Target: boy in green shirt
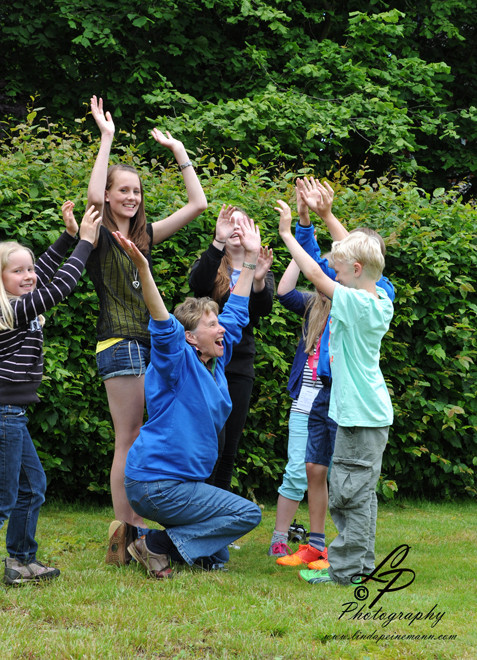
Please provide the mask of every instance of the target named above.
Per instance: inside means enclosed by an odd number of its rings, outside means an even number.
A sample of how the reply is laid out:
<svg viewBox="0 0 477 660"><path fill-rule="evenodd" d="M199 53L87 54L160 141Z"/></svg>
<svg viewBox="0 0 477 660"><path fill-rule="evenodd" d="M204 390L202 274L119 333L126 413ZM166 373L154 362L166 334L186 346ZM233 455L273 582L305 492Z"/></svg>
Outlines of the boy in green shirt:
<svg viewBox="0 0 477 660"><path fill-rule="evenodd" d="M387 442L389 427L393 420L392 404L379 364L380 347L382 338L389 328L394 306L385 291L376 285L384 267L384 259L377 239L357 230L342 240L332 244L331 261L336 274L336 281L329 278L297 242L291 231L291 210L285 202L277 201L280 218L279 233L302 272L318 289L332 300L330 330L330 353L332 380L329 416L338 423L330 482L329 511L339 533L328 548L329 569L320 570L301 570L300 577L310 583L334 582L344 585L352 584L354 576L371 573L374 569L374 549L377 509L376 486L380 473L383 453Z"/></svg>

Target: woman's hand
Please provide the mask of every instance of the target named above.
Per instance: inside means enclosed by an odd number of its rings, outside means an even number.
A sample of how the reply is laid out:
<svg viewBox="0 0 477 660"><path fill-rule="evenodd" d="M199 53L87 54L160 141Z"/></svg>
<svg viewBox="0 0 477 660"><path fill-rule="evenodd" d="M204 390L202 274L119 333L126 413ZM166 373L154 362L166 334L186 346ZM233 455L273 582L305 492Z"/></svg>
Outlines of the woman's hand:
<svg viewBox="0 0 477 660"><path fill-rule="evenodd" d="M234 206L223 204L219 213L216 224L215 239L220 243L225 243L228 238L234 233L235 227L235 223L232 216L236 209Z"/></svg>
<svg viewBox="0 0 477 660"><path fill-rule="evenodd" d="M62 210L62 215L66 230L72 237L76 236L78 229L78 225L76 221L73 213L74 203L68 200L63 203L61 210Z"/></svg>
<svg viewBox="0 0 477 660"><path fill-rule="evenodd" d="M182 142L172 137L172 135L167 130L165 134L157 128L154 128L151 132L152 136L156 142L169 149L174 153L178 150L184 148Z"/></svg>
<svg viewBox="0 0 477 660"><path fill-rule="evenodd" d="M331 212L334 196L334 192L330 185L326 181L322 184L311 176L309 180L304 176L301 189L301 195L307 206L322 218Z"/></svg>
<svg viewBox="0 0 477 660"><path fill-rule="evenodd" d="M134 242L127 238L119 231L116 231L111 233L118 243L124 250L133 263L139 271L145 268L149 269L148 261L144 255L137 247Z"/></svg>
<svg viewBox="0 0 477 660"><path fill-rule="evenodd" d="M169 313L160 294L150 271L148 262L146 258L132 241L123 236L120 231L112 232L112 234L118 243L122 247L137 269L141 282L144 301L152 318L158 321L162 321L169 318Z"/></svg>
<svg viewBox="0 0 477 660"><path fill-rule="evenodd" d="M291 210L288 204L281 200L277 200L278 207L274 207L276 211L278 211L280 215L279 228L279 233L282 238L286 236L291 235L291 227L292 217Z"/></svg>
<svg viewBox="0 0 477 660"><path fill-rule="evenodd" d="M273 250L267 246L263 247L260 247L260 251L257 259L255 272L254 279L258 281L264 280L271 267L273 260ZM255 290L255 284L254 287Z"/></svg>
<svg viewBox="0 0 477 660"><path fill-rule="evenodd" d="M246 216L242 215L238 221L238 225L235 229L236 233L239 235L241 244L244 249L244 260L255 264L258 258L261 246L260 232L258 226L254 224L254 221Z"/></svg>
<svg viewBox="0 0 477 660"><path fill-rule="evenodd" d="M91 99L91 112L102 135L113 137L115 132L115 126L109 111L104 114L103 107L103 103L102 98L97 99L95 95Z"/></svg>

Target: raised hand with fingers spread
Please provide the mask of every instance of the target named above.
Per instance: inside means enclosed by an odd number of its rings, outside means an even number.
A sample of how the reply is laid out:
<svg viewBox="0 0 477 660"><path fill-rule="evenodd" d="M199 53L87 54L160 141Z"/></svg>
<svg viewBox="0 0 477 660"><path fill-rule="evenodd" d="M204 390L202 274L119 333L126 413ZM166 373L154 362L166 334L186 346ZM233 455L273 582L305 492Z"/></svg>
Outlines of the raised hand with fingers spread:
<svg viewBox="0 0 477 660"><path fill-rule="evenodd" d="M127 454L139 432L144 416L144 377L150 356L149 313L139 275L139 269L115 232L119 231L124 238L132 241L152 269L151 251L153 246L163 241L192 221L207 208L207 201L196 172L187 154L184 143L155 127L150 134L163 153L171 152L176 161L187 196L186 203L166 217L147 223L142 181L137 170L128 163L108 165L116 127L111 112L105 110L103 99L91 96L91 113L100 133L101 141L88 186L88 209L93 205L103 218L95 246L87 265L88 273L98 294L100 311L97 324L97 339L96 356L99 373L104 382L115 433L115 450L111 472L111 491L116 521L111 522L106 562L114 564L123 564L130 560L127 550L128 542L146 528L144 521L132 508L126 496L124 485L124 468Z"/></svg>
<svg viewBox="0 0 477 660"><path fill-rule="evenodd" d="M234 347L232 357L225 370L232 403L232 411L219 438L219 458L208 483L218 486L226 490L230 489L235 461L246 420L254 381L254 362L255 350L254 327L271 312L274 294L274 278L271 269L274 254L270 247L260 248L260 231L245 211L235 206L223 204L217 222L214 238L209 247L193 265L189 279L189 284L196 297L210 296L218 303L220 311L229 298L230 294L240 292L243 285L246 292L239 295L249 295L249 309L250 323L243 329L241 342ZM258 249L257 253L252 256L246 251Z"/></svg>

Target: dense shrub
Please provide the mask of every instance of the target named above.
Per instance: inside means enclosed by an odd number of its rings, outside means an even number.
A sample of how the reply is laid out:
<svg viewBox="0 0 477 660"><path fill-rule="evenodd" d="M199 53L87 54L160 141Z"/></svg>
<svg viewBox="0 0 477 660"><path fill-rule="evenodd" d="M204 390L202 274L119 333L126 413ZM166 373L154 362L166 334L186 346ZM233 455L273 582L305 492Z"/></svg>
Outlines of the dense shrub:
<svg viewBox="0 0 477 660"><path fill-rule="evenodd" d="M388 249L386 272L397 288L394 320L382 347L382 367L393 397L395 420L385 454L380 492L389 497L397 487L400 493L442 498L475 493L477 405L475 401L476 367L474 272L477 265L475 230L477 215L474 207L439 189L430 197L411 183L384 178L369 186L365 169L354 177L338 166L329 176L336 192L334 211L351 228L365 223L383 233ZM30 428L48 475L50 493L73 499L109 493L109 472L114 440L103 386L97 374L94 355L97 302L93 287L85 275L72 296L49 313L45 333L45 379L40 389L41 401L31 412ZM58 126L45 124L32 113L26 123L13 128L0 154L0 239L16 238L40 254L62 230L60 206L68 197L75 200L78 220L84 208L87 182L98 144L80 124L76 135L68 135ZM290 173L278 164L272 172L228 154L219 162L191 144L187 145L196 162L210 204L207 212L171 239L156 247L153 256L156 280L170 309L188 293L187 270L211 240L218 210L223 202L242 205L260 225L264 242L274 247L274 269L277 283L290 258L277 234L278 214L273 209L278 198L294 201L293 176L309 172ZM276 301L272 313L257 330L256 379L252 403L234 478L236 491L262 497L276 494L286 460L287 424L290 401L285 388L300 328L300 319L284 311ZM121 136L126 146L115 145L114 156L137 166L143 179L149 220L162 218L184 202L184 189L175 164L162 161L169 156L158 147L157 158L147 164L140 159L141 145L135 134ZM318 241L327 249L330 239L317 222Z"/></svg>

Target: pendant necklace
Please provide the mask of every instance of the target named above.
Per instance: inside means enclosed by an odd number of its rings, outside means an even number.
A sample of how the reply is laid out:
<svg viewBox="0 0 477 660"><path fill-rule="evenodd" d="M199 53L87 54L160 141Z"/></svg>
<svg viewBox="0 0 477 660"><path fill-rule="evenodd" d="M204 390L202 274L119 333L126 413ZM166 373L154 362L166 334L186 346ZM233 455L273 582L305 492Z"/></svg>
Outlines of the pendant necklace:
<svg viewBox="0 0 477 660"><path fill-rule="evenodd" d="M136 290L140 288L140 282L138 279L138 269L134 267L134 278L132 281L132 285ZM132 261L128 255L128 259L132 262L130 263L134 266L133 262Z"/></svg>
<svg viewBox="0 0 477 660"><path fill-rule="evenodd" d="M136 290L140 288L141 284L139 280L138 279L138 270L134 265L134 264L128 254L124 250L124 253L129 261L133 267L133 278L135 278L131 281L132 285Z"/></svg>

